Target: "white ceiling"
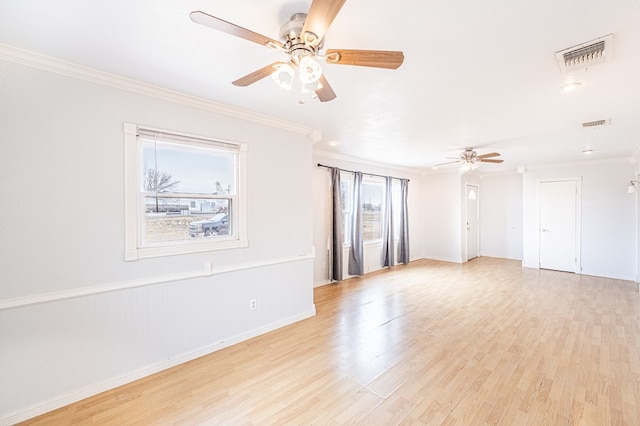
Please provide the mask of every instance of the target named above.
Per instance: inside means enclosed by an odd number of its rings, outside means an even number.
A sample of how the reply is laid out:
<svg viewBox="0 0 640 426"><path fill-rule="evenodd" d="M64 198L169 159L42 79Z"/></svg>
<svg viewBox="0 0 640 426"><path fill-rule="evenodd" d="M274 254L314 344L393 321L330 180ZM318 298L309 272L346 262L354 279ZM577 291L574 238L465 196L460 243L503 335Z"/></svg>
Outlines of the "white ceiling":
<svg viewBox="0 0 640 426"><path fill-rule="evenodd" d="M482 164L483 170L514 170L519 166L576 162L635 156L640 136L640 0L542 0L532 1L494 0L402 1L348 0L326 34L325 48L403 50L406 62L397 70L323 64L324 73L338 97L331 102L298 104L299 93L284 91L267 78L247 87L234 87L231 82L274 61L286 59L282 53L191 22L188 13L198 9L277 40L280 26L295 12L307 12L310 1L267 0L224 1L176 0L0 0L0 42L104 71L316 128L323 133L314 148L373 161L428 170L468 146L476 147L479 154L494 151L502 152L503 165ZM572 77L583 83L579 90L564 94L560 89L569 77L562 74L554 58L555 52L613 33L613 61L595 66ZM593 129L582 129L581 122L611 118L611 125ZM581 152L588 147L595 152L587 158ZM340 141L338 147L329 147L328 141Z"/></svg>

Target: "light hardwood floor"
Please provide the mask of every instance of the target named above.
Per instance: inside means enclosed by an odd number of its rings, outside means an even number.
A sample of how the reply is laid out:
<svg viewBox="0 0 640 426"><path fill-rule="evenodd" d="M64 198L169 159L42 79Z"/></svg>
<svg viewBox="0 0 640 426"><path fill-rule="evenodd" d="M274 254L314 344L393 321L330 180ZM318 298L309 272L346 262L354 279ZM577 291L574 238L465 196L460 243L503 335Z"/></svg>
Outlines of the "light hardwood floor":
<svg viewBox="0 0 640 426"><path fill-rule="evenodd" d="M418 262L315 289L316 316L42 416L25 424L257 424L493 424L516 425L536 424L640 425L640 297L636 283L543 270L523 269L518 261L482 257L463 265L432 261Z"/></svg>

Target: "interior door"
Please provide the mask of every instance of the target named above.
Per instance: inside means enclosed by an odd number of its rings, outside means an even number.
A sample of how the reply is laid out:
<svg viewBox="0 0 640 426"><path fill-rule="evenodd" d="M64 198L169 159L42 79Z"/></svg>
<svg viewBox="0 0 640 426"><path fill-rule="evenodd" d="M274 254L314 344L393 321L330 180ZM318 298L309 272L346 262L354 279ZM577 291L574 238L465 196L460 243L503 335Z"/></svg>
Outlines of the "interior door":
<svg viewBox="0 0 640 426"><path fill-rule="evenodd" d="M479 257L479 210L478 205L479 187L475 185L466 184L466 232L467 260Z"/></svg>
<svg viewBox="0 0 640 426"><path fill-rule="evenodd" d="M566 180L564 181L552 181L540 182L540 216L539 239L540 255L539 260L540 268L571 272L577 272L577 236L577 180Z"/></svg>

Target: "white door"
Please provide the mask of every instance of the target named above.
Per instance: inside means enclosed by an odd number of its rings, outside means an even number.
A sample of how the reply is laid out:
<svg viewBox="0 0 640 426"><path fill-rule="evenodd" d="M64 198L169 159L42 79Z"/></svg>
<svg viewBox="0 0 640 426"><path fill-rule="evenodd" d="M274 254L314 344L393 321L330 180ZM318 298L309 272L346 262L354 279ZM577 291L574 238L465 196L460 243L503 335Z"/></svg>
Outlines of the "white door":
<svg viewBox="0 0 640 426"><path fill-rule="evenodd" d="M467 260L479 257L479 228L478 207L479 187L475 185L466 184L466 234Z"/></svg>
<svg viewBox="0 0 640 426"><path fill-rule="evenodd" d="M563 181L552 181L540 182L540 220L539 235L540 251L539 264L540 268L571 272L579 272L577 267L578 263L577 244L579 235L577 233L577 199L578 193L576 180L567 180Z"/></svg>

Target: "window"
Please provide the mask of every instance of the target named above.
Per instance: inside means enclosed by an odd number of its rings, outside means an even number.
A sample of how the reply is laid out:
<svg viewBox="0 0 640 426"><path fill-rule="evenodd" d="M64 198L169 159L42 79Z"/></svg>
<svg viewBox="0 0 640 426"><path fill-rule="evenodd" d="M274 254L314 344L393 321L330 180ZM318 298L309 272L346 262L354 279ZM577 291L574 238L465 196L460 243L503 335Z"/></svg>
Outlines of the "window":
<svg viewBox="0 0 640 426"><path fill-rule="evenodd" d="M380 241L382 238L382 215L384 207L384 183L378 181L374 179L363 178L361 189L362 221L363 241L368 242ZM344 241L344 245L350 245L351 220L353 199L353 176L349 173L346 177L343 173L341 177L341 185L342 207L343 213L342 222Z"/></svg>
<svg viewBox="0 0 640 426"><path fill-rule="evenodd" d="M241 247L246 246L245 223L244 171L246 160L246 145L220 141L139 127L133 124L124 123L126 165L125 169L126 261L142 258Z"/></svg>
<svg viewBox="0 0 640 426"><path fill-rule="evenodd" d="M362 205L362 217L363 241L366 242L381 240L382 236L382 220L384 193L384 183L363 180L361 185Z"/></svg>
<svg viewBox="0 0 640 426"><path fill-rule="evenodd" d="M401 185L399 179L393 179L392 186L392 208L393 232L395 241L399 241L400 231L401 204Z"/></svg>
<svg viewBox="0 0 640 426"><path fill-rule="evenodd" d="M353 181L350 176L345 176L345 173L341 173L341 189L342 211L342 221L341 221L343 241L343 245L350 245L350 238L352 206L352 193Z"/></svg>

